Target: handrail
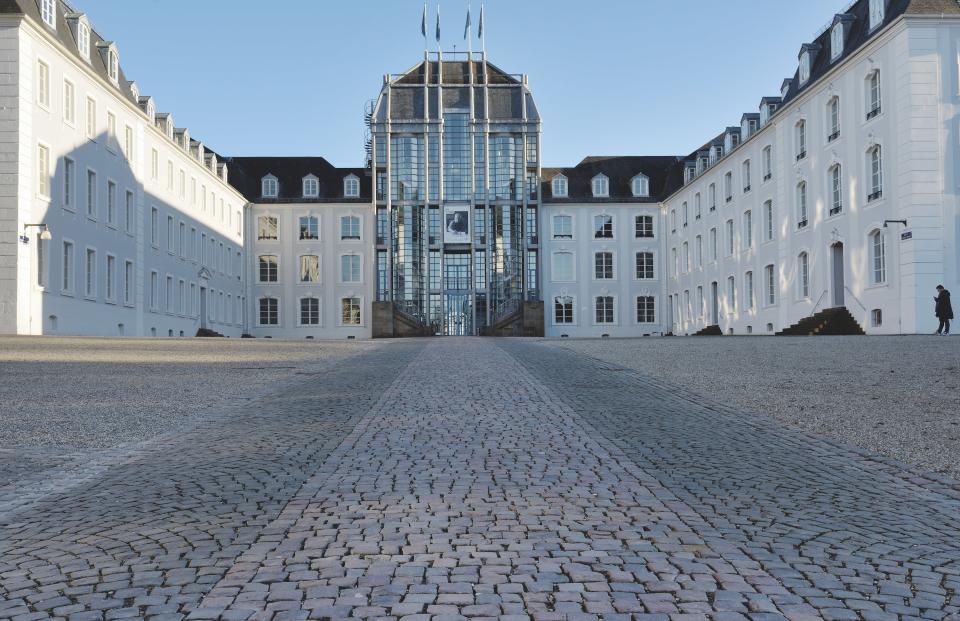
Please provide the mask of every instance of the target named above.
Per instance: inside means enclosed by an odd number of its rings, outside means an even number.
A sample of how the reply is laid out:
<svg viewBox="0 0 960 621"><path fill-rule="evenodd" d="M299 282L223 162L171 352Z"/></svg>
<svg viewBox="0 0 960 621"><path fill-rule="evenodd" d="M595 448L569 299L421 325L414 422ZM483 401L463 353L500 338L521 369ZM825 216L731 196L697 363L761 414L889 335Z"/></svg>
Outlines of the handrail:
<svg viewBox="0 0 960 621"><path fill-rule="evenodd" d="M825 295L829 292L825 289L818 299L816 303L808 317L811 317L816 314L818 308Z"/></svg>
<svg viewBox="0 0 960 621"><path fill-rule="evenodd" d="M867 312L867 309L862 303L855 295L852 290L848 289L850 288L844 285L844 289L848 292L849 292L851 296L864 311Z"/></svg>

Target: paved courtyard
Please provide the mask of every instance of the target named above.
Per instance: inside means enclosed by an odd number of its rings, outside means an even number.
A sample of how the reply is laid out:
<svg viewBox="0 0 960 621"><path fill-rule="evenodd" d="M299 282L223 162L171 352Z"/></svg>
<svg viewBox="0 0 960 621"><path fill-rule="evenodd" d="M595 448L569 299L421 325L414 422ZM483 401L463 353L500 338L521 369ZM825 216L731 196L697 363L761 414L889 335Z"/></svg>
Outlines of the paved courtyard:
<svg viewBox="0 0 960 621"><path fill-rule="evenodd" d="M218 343L205 352L190 340L161 360L142 361L137 351L103 354L103 376L80 380L110 341L72 344L91 355L60 362L56 353L34 354L28 344L0 367L0 390L12 395L22 386L21 414L1 413L0 506L0 619L89 621L115 619L301 619L571 621L826 620L947 619L960 612L960 483L830 438L812 434L664 382L651 374L567 347L535 340L440 339L341 344ZM68 403L72 391L28 385L45 354L67 388L98 387L104 393L52 418L77 429L44 445L45 402ZM131 410L137 423L130 427L107 406L90 421L81 415L99 402ZM138 397L106 389L119 369ZM204 406L200 415L173 405L188 396ZM96 431L106 424L115 441Z"/></svg>

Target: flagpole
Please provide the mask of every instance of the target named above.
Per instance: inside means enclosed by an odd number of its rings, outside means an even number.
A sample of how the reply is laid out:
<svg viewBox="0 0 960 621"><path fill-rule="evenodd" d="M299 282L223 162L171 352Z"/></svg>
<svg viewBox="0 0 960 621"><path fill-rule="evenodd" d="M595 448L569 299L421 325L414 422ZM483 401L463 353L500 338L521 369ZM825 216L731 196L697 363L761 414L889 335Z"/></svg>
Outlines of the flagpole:
<svg viewBox="0 0 960 621"><path fill-rule="evenodd" d="M422 34L424 42L424 51L426 56L428 52L427 33L427 19L428 13L427 4L425 1L423 8L422 20L421 27Z"/></svg>
<svg viewBox="0 0 960 621"><path fill-rule="evenodd" d="M485 24L485 15L484 6L485 5L481 4L481 9L479 25L480 35L482 48L482 52L483 60L486 61L486 54L485 37L486 33Z"/></svg>
<svg viewBox="0 0 960 621"><path fill-rule="evenodd" d="M468 42L468 61L472 60L472 30L471 11L471 7L469 1L468 3L467 20L465 30L465 36Z"/></svg>

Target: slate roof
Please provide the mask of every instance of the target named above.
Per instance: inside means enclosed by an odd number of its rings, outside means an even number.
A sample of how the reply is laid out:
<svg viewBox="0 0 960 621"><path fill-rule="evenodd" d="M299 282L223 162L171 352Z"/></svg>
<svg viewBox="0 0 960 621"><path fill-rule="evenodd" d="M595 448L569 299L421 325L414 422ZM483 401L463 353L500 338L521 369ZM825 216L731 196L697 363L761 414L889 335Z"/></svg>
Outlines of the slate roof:
<svg viewBox="0 0 960 621"><path fill-rule="evenodd" d="M371 199L371 180L369 170L364 168L336 168L323 157L229 157L223 159L230 167L230 180L232 185L251 202L260 203L369 203ZM262 197L261 179L269 173L278 178L279 190L277 198ZM302 178L312 174L318 178L319 197L305 198L302 194ZM344 179L352 173L360 180L360 197L344 197Z"/></svg>
<svg viewBox="0 0 960 621"><path fill-rule="evenodd" d="M645 203L657 203L677 182L677 175L682 185L682 166L676 156L589 156L573 167L559 168L541 168L541 195L545 203L613 203L622 202ZM634 197L632 193L631 180L639 174L644 174L649 180L650 197ZM597 198L592 195L592 179L599 174L604 174L609 180L609 197ZM551 189L552 178L558 174L562 174L568 178L568 196L564 198L560 197L553 197Z"/></svg>

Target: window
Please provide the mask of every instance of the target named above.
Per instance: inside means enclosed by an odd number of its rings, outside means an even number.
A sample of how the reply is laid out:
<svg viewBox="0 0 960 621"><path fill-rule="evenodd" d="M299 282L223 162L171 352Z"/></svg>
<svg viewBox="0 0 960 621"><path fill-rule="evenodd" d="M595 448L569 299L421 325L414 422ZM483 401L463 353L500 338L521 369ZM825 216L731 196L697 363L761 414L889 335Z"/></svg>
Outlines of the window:
<svg viewBox="0 0 960 621"><path fill-rule="evenodd" d="M600 279L614 279L613 252L595 252L595 278Z"/></svg>
<svg viewBox="0 0 960 621"><path fill-rule="evenodd" d="M63 86L63 120L72 126L75 122L75 85L70 81L65 78Z"/></svg>
<svg viewBox="0 0 960 621"><path fill-rule="evenodd" d="M651 279L655 278L654 265L654 257L652 252L638 252L635 257L636 265L636 279Z"/></svg>
<svg viewBox="0 0 960 621"><path fill-rule="evenodd" d="M150 284L149 299L150 309L154 311L158 310L158 298L159 294L158 289L158 273L155 271L151 271L150 278Z"/></svg>
<svg viewBox="0 0 960 621"><path fill-rule="evenodd" d="M703 249L702 236L698 234L695 239L694 252L694 256L695 262L697 267L702 267L703 263Z"/></svg>
<svg viewBox="0 0 960 621"><path fill-rule="evenodd" d="M677 217L675 209L671 209L670 214L671 233L676 233L677 223Z"/></svg>
<svg viewBox="0 0 960 621"><path fill-rule="evenodd" d="M88 139L92 140L96 140L97 132L96 107L97 107L96 101L89 97L86 99L86 134Z"/></svg>
<svg viewBox="0 0 960 621"><path fill-rule="evenodd" d="M318 298L310 297L300 299L300 325L304 326L313 325L319 325L319 318L320 306Z"/></svg>
<svg viewBox="0 0 960 621"><path fill-rule="evenodd" d="M74 201L75 189L75 161L69 158L64 158L63 193L63 208L72 211L75 209Z"/></svg>
<svg viewBox="0 0 960 621"><path fill-rule="evenodd" d="M873 309L871 312L871 327L882 327L882 309Z"/></svg>
<svg viewBox="0 0 960 621"><path fill-rule="evenodd" d="M55 28L55 0L41 0L41 16L43 21L50 27Z"/></svg>
<svg viewBox="0 0 960 621"><path fill-rule="evenodd" d="M773 241L775 230L772 200L767 200L764 204L763 208L764 228L764 241Z"/></svg>
<svg viewBox="0 0 960 621"><path fill-rule="evenodd" d="M702 215L701 206L701 197L700 193L696 193L694 197L694 210L695 220L700 220Z"/></svg>
<svg viewBox="0 0 960 621"><path fill-rule="evenodd" d="M136 223L135 218L134 195L130 190L125 193L125 222L126 232L131 235L134 233Z"/></svg>
<svg viewBox="0 0 960 621"><path fill-rule="evenodd" d="M558 252L552 254L552 272L554 281L565 282L569 282L574 280L574 257L573 253L565 252Z"/></svg>
<svg viewBox="0 0 960 621"><path fill-rule="evenodd" d="M109 301L116 301L116 261L115 257L111 255L107 255L106 260L106 277L105 298Z"/></svg>
<svg viewBox="0 0 960 621"><path fill-rule="evenodd" d="M689 214L688 205L685 200L682 204L681 212L682 218L682 225L687 228L689 221Z"/></svg>
<svg viewBox="0 0 960 621"><path fill-rule="evenodd" d="M89 27L81 21L77 24L78 36L78 48L82 57L87 60L89 60L89 54L90 34Z"/></svg>
<svg viewBox="0 0 960 621"><path fill-rule="evenodd" d="M880 78L879 69L870 74L866 82L867 95L866 99L867 103L867 108L866 119L869 120L877 116L881 113L881 101Z"/></svg>
<svg viewBox="0 0 960 621"><path fill-rule="evenodd" d="M133 163L135 154L134 137L133 128L126 124L125 129L124 154L129 162Z"/></svg>
<svg viewBox="0 0 960 621"><path fill-rule="evenodd" d="M174 187L174 166L172 160L168 160L166 170L167 190L173 193Z"/></svg>
<svg viewBox="0 0 960 621"><path fill-rule="evenodd" d="M751 165L750 160L745 160L742 165L743 185L743 192L745 193L750 191L751 187Z"/></svg>
<svg viewBox="0 0 960 621"><path fill-rule="evenodd" d="M686 273L690 271L690 258L689 243L684 240L682 247L683 268L683 272Z"/></svg>
<svg viewBox="0 0 960 621"><path fill-rule="evenodd" d="M72 294L74 290L74 246L72 242L64 241L62 244L62 273L61 288L64 293Z"/></svg>
<svg viewBox="0 0 960 621"><path fill-rule="evenodd" d="M108 50L108 76L114 83L118 83L119 73L119 64L117 51L112 50Z"/></svg>
<svg viewBox="0 0 960 621"><path fill-rule="evenodd" d="M609 215L597 215L594 218L595 239L613 239L613 217Z"/></svg>
<svg viewBox="0 0 960 621"><path fill-rule="evenodd" d="M300 258L300 274L299 279L301 283L316 283L320 282L320 275L319 256L315 255L302 255Z"/></svg>
<svg viewBox="0 0 960 621"><path fill-rule="evenodd" d="M744 212L743 221L743 246L748 249L753 247L752 238L753 238L752 231L752 210L748 210Z"/></svg>
<svg viewBox="0 0 960 621"><path fill-rule="evenodd" d="M153 247L158 247L159 243L159 233L158 226L159 228L158 218L159 216L157 208L153 207L151 210L151 243Z"/></svg>
<svg viewBox="0 0 960 621"><path fill-rule="evenodd" d="M44 108L48 108L50 104L50 72L49 65L43 61L37 60L37 67L36 87L37 91L37 103Z"/></svg>
<svg viewBox="0 0 960 621"><path fill-rule="evenodd" d="M178 181L179 195L181 199L186 199L186 180L185 171L182 169L180 169L178 175Z"/></svg>
<svg viewBox="0 0 960 621"><path fill-rule="evenodd" d="M107 136L106 145L109 151L116 152L118 143L117 142L117 138L116 117L114 113L107 111Z"/></svg>
<svg viewBox="0 0 960 621"><path fill-rule="evenodd" d="M38 176L37 181L37 194L43 197L50 197L50 152L48 147L44 145L38 145L37 152L37 172Z"/></svg>
<svg viewBox="0 0 960 621"><path fill-rule="evenodd" d="M799 63L799 79L801 84L807 82L810 76L810 53L806 50L801 53Z"/></svg>
<svg viewBox="0 0 960 621"><path fill-rule="evenodd" d="M827 110L828 142L832 142L840 137L840 108L839 97L834 96L828 103Z"/></svg>
<svg viewBox="0 0 960 621"><path fill-rule="evenodd" d="M269 175L262 178L261 189L262 196L268 198L273 198L278 196L278 183L277 178Z"/></svg>
<svg viewBox="0 0 960 621"><path fill-rule="evenodd" d="M259 268L258 273L258 278L259 282L263 283L278 282L278 257L275 255L260 255L258 259Z"/></svg>
<svg viewBox="0 0 960 621"><path fill-rule="evenodd" d="M123 303L126 305L131 305L133 301L134 273L134 265L132 261L125 261L124 265L123 296Z"/></svg>
<svg viewBox="0 0 960 621"><path fill-rule="evenodd" d="M725 201L728 202L732 201L733 191L732 172L727 172L724 177L724 181Z"/></svg>
<svg viewBox="0 0 960 621"><path fill-rule="evenodd" d="M765 279L766 295L765 297L767 305L772 305L776 304L776 286L774 265L767 265L764 269Z"/></svg>
<svg viewBox="0 0 960 621"><path fill-rule="evenodd" d="M885 0L869 0L869 8L870 30L874 29L882 23L884 19Z"/></svg>
<svg viewBox="0 0 960 621"><path fill-rule="evenodd" d="M317 177L311 175L303 178L302 187L303 196L309 198L318 197L319 193L319 182Z"/></svg>
<svg viewBox="0 0 960 621"><path fill-rule="evenodd" d="M37 252L36 250L37 268L37 287L45 288L48 284L49 247L47 242L42 239L42 230L35 237Z"/></svg>
<svg viewBox="0 0 960 621"><path fill-rule="evenodd" d="M842 54L844 45L844 26L842 22L838 22L833 28L831 32L831 60L836 60Z"/></svg>
<svg viewBox="0 0 960 621"><path fill-rule="evenodd" d="M728 219L725 223L726 256L731 256L734 254L735 250L734 223L732 219Z"/></svg>
<svg viewBox="0 0 960 621"><path fill-rule="evenodd" d="M175 250L175 225L173 216L169 215L167 216L166 237L166 249L168 253L173 254Z"/></svg>
<svg viewBox="0 0 960 621"><path fill-rule="evenodd" d="M645 197L649 196L649 181L647 177L642 175L639 175L632 180L632 193L634 197Z"/></svg>
<svg viewBox="0 0 960 621"><path fill-rule="evenodd" d="M573 239L572 225L573 217L568 215L555 215L553 218L553 239Z"/></svg>
<svg viewBox="0 0 960 621"><path fill-rule="evenodd" d="M94 171L88 170L87 175L86 200L87 200L86 211L88 217L94 220L97 216L97 194L96 187L97 175Z"/></svg>
<svg viewBox="0 0 960 621"><path fill-rule="evenodd" d="M85 254L85 272L84 293L86 297L91 298L96 296L96 285L97 281L96 268L96 251L87 247Z"/></svg>
<svg viewBox="0 0 960 621"><path fill-rule="evenodd" d="M805 121L801 120L796 124L795 129L796 155L796 160L799 161L805 158L807 154L806 151L806 132Z"/></svg>
<svg viewBox="0 0 960 621"><path fill-rule="evenodd" d="M614 301L612 296L597 296L595 299L595 319L597 324L610 324L614 323Z"/></svg>
<svg viewBox="0 0 960 621"><path fill-rule="evenodd" d="M733 276L729 276L727 280L727 304L728 306L727 311L733 314L736 310L736 292L735 279Z"/></svg>
<svg viewBox="0 0 960 621"><path fill-rule="evenodd" d="M882 284L886 282L885 240L882 230L875 230L869 236L870 271L872 284Z"/></svg>
<svg viewBox="0 0 960 621"><path fill-rule="evenodd" d="M654 238L653 221L653 217L646 215L635 216L635 238Z"/></svg>
<svg viewBox="0 0 960 621"><path fill-rule="evenodd" d="M341 282L346 283L357 283L361 282L361 258L358 254L341 255Z"/></svg>
<svg viewBox="0 0 960 621"><path fill-rule="evenodd" d="M568 189L567 178L562 175L557 175L552 179L551 186L551 191L554 198L567 197L568 193Z"/></svg>
<svg viewBox="0 0 960 621"><path fill-rule="evenodd" d="M841 213L842 209L842 173L840 164L836 164L829 169L829 187L831 193L829 215L835 215Z"/></svg>
<svg viewBox="0 0 960 621"><path fill-rule="evenodd" d="M361 314L360 299L355 297L341 299L341 321L342 325L361 325Z"/></svg>
<svg viewBox="0 0 960 621"><path fill-rule="evenodd" d="M638 296L636 299L636 303L637 323L655 323L655 298L652 296Z"/></svg>
<svg viewBox="0 0 960 621"><path fill-rule="evenodd" d="M359 179L353 175L349 175L344 180L344 197L359 197L360 193L360 186Z"/></svg>
<svg viewBox="0 0 960 621"><path fill-rule="evenodd" d="M708 191L709 209L711 212L716 210L716 188L715 184L709 184Z"/></svg>
<svg viewBox="0 0 960 621"><path fill-rule="evenodd" d="M607 197L609 194L609 185L608 178L603 175L598 175L592 179L592 193L594 197Z"/></svg>
<svg viewBox="0 0 960 621"><path fill-rule="evenodd" d="M744 284L744 303L746 309L754 309L754 295L753 274L752 270L745 273Z"/></svg>
<svg viewBox="0 0 960 621"><path fill-rule="evenodd" d="M185 258L187 254L186 224L181 220L178 227L178 235L177 246L178 256L181 258Z"/></svg>
<svg viewBox="0 0 960 621"><path fill-rule="evenodd" d="M157 182L159 173L159 154L157 149L151 149L151 179Z"/></svg>
<svg viewBox="0 0 960 621"><path fill-rule="evenodd" d="M259 325L270 326L274 326L279 325L279 301L275 298L261 298L259 301Z"/></svg>
<svg viewBox="0 0 960 621"><path fill-rule="evenodd" d="M360 218L357 216L342 216L340 219L340 236L341 240L360 240Z"/></svg>
<svg viewBox="0 0 960 621"><path fill-rule="evenodd" d="M112 181L107 181L107 224L110 226L115 227L117 223L117 185Z"/></svg>
<svg viewBox="0 0 960 621"><path fill-rule="evenodd" d="M258 240L278 240L278 218L273 216L260 216L258 219Z"/></svg>
<svg viewBox="0 0 960 621"><path fill-rule="evenodd" d="M803 181L798 184L796 193L798 226L799 229L805 228L808 224L807 209L807 186L805 181Z"/></svg>
<svg viewBox="0 0 960 621"><path fill-rule="evenodd" d="M882 197L882 160L881 147L878 145L870 149L868 157L869 165L870 192L867 199L869 203Z"/></svg>
<svg viewBox="0 0 960 621"><path fill-rule="evenodd" d="M809 255L805 252L801 252L798 257L797 268L797 294L799 298L804 299L809 298L810 294L809 271Z"/></svg>
<svg viewBox="0 0 960 621"><path fill-rule="evenodd" d="M763 180L765 181L772 178L772 146L766 146L762 151L762 166Z"/></svg>
<svg viewBox="0 0 960 621"><path fill-rule="evenodd" d="M554 324L574 324L574 302L572 296L558 296L554 298Z"/></svg>
<svg viewBox="0 0 960 621"><path fill-rule="evenodd" d="M711 228L709 234L710 255L711 261L716 262L718 258L718 251L717 228Z"/></svg>
<svg viewBox="0 0 960 621"><path fill-rule="evenodd" d="M299 240L319 240L319 219L315 216L301 216L299 219Z"/></svg>

